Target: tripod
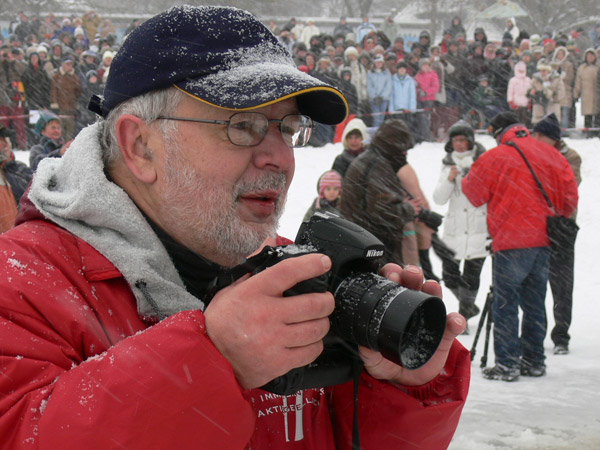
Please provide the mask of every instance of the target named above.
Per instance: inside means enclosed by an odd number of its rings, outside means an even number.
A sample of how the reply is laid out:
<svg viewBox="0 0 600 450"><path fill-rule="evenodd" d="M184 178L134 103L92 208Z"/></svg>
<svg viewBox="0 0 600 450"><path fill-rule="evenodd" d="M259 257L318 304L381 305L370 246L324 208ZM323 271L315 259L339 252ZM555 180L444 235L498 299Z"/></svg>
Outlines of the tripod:
<svg viewBox="0 0 600 450"><path fill-rule="evenodd" d="M492 307L494 300L493 274L494 260L494 256L492 253L492 282L486 297L486 300L484 305L470 352L472 361L474 360L476 352L476 348L480 335L484 325L485 324L486 331L484 345L484 349L480 366L482 369L486 367L487 363L490 337L493 321L492 312ZM486 248L491 252L491 244Z"/></svg>
<svg viewBox="0 0 600 450"><path fill-rule="evenodd" d="M480 368L485 368L487 364L489 343L490 339L491 329L493 322L492 315L493 293L493 284L492 284L486 297L486 300L484 305L470 352L472 361L474 360L476 352L476 348L480 335L485 323L486 332L485 337L483 354L481 358Z"/></svg>

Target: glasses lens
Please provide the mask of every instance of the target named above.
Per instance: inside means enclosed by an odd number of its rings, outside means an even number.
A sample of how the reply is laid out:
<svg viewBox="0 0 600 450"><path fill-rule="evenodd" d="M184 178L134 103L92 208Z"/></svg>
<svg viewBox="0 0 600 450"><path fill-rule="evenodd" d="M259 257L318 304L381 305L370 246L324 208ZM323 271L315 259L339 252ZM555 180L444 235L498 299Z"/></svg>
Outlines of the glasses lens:
<svg viewBox="0 0 600 450"><path fill-rule="evenodd" d="M291 147L302 147L307 145L310 138L313 125L312 121L309 117L302 115L288 115L283 118L281 122L280 129L284 141Z"/></svg>
<svg viewBox="0 0 600 450"><path fill-rule="evenodd" d="M228 136L230 140L234 145L243 146L253 146L259 144L267 133L269 124L267 117L260 113L238 113L231 116L228 128Z"/></svg>

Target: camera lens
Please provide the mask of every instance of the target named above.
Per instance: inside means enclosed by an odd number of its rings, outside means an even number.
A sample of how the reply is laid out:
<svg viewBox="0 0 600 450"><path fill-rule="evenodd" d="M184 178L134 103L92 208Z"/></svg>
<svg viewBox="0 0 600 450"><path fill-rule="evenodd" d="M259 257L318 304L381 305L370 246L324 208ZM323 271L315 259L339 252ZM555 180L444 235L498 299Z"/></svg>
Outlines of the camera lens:
<svg viewBox="0 0 600 450"><path fill-rule="evenodd" d="M432 357L440 343L445 329L446 313L442 300L419 291L410 290L373 273L360 273L350 275L341 282L335 292L336 307L330 318L332 330L339 336L354 343L373 349L382 353L384 357L408 369L415 369L423 365Z"/></svg>

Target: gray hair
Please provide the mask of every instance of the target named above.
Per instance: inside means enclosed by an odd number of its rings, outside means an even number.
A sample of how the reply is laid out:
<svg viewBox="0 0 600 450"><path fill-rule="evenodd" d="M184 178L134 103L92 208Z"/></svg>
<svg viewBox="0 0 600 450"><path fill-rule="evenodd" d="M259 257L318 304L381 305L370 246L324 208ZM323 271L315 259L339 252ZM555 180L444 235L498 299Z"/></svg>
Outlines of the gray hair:
<svg viewBox="0 0 600 450"><path fill-rule="evenodd" d="M130 99L118 105L111 111L106 119L100 119L102 125L100 139L103 155L104 164L107 169L122 157L118 143L116 133L116 125L118 118L125 114L130 114L142 119L147 123L155 122L160 115L172 115L175 110L186 95L178 89L174 87L169 87L164 89L152 91ZM171 140L173 132L177 130L177 123L174 121L159 121L156 126L167 140Z"/></svg>

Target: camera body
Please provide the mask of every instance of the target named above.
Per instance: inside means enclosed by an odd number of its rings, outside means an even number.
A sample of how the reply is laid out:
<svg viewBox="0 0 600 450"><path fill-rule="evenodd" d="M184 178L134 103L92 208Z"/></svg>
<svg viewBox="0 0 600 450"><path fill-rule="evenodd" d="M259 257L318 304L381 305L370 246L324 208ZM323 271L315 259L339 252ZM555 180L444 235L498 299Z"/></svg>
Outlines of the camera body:
<svg viewBox="0 0 600 450"><path fill-rule="evenodd" d="M291 394L301 389L329 386L350 380L357 364L361 364L357 346L361 345L382 353L384 357L409 369L415 369L426 363L435 352L441 340L445 327L446 311L442 300L419 291L413 291L398 285L377 274L384 251L384 245L379 240L365 229L334 214L315 212L310 221L302 224L293 245L266 249L268 256L262 265L254 269L256 273L284 259L310 253L323 253L330 257L332 264L331 270L322 276L301 282L283 294L287 297L304 293L331 291L335 299L335 308L330 317L331 329L324 341L324 351L312 364L291 371L265 385L263 389L280 394Z"/></svg>
<svg viewBox="0 0 600 450"><path fill-rule="evenodd" d="M417 219L423 223L429 228L437 232L441 224L444 216L440 214L433 211L422 208L419 212Z"/></svg>

